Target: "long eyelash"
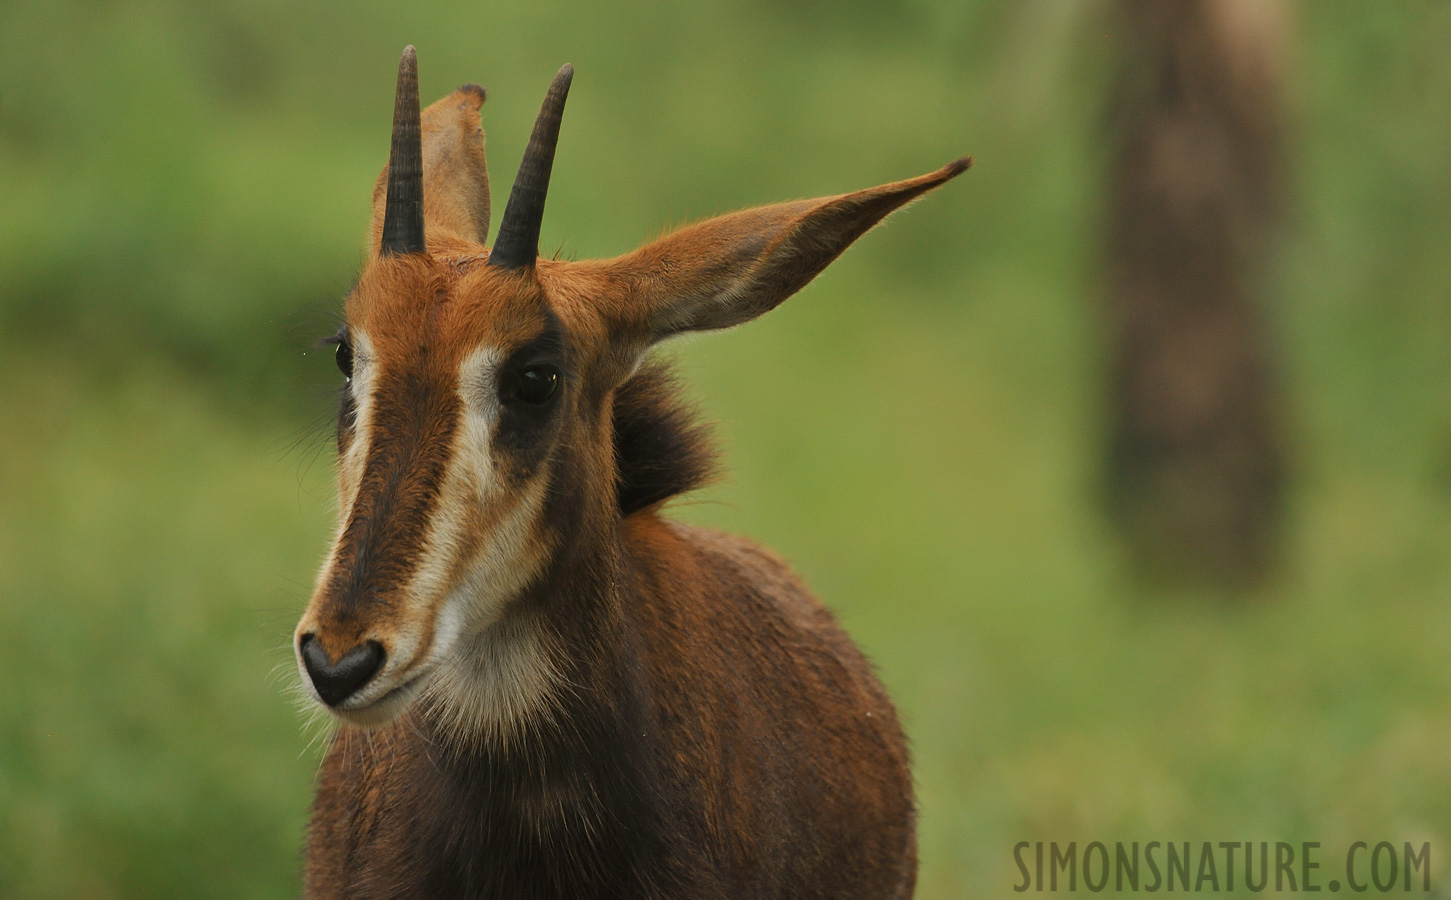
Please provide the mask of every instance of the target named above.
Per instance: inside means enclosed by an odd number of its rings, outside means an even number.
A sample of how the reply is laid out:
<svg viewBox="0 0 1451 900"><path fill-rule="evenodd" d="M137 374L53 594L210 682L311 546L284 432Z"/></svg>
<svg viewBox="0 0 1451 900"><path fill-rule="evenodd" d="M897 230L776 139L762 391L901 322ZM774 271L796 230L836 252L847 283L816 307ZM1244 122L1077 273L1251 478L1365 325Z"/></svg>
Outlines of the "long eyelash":
<svg viewBox="0 0 1451 900"><path fill-rule="evenodd" d="M324 337L318 340L315 345L319 348L341 345L345 343L349 343L349 339L347 326L343 325L333 334Z"/></svg>

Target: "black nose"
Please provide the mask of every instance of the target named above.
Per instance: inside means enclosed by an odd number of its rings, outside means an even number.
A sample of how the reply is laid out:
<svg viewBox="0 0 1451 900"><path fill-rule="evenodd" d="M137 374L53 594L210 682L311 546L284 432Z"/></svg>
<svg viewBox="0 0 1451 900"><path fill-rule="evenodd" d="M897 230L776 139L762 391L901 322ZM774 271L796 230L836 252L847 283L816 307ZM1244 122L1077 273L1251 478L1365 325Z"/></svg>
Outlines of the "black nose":
<svg viewBox="0 0 1451 900"><path fill-rule="evenodd" d="M313 634L309 633L301 638L299 648L304 665L319 696L328 706L337 706L362 687L382 668L386 655L382 646L375 641L369 641L347 652L334 665Z"/></svg>

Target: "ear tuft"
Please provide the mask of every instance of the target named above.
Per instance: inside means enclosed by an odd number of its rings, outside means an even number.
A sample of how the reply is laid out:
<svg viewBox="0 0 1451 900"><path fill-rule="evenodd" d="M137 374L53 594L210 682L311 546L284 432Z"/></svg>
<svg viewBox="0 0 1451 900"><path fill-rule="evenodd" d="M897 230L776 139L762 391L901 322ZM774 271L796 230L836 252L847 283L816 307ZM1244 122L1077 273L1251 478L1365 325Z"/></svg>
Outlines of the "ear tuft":
<svg viewBox="0 0 1451 900"><path fill-rule="evenodd" d="M707 426L699 423L691 406L684 398L675 376L666 363L650 362L616 390L613 405L613 425L617 480L617 503L623 518L713 481L717 468L716 452Z"/></svg>

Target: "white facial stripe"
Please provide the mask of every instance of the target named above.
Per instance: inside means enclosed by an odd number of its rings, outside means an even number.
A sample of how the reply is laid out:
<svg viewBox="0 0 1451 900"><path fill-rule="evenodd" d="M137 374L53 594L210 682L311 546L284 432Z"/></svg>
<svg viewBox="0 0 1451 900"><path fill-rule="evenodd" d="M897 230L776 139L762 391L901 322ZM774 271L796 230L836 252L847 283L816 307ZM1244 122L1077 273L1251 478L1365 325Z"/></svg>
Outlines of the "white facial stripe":
<svg viewBox="0 0 1451 900"><path fill-rule="evenodd" d="M420 597L437 598L449 590L457 559L468 543L465 531L480 509L494 504L497 487L489 441L499 413L495 384L501 354L493 348L482 347L472 353L460 364L457 386L463 411L434 514L430 524L424 559L413 579L412 591Z"/></svg>

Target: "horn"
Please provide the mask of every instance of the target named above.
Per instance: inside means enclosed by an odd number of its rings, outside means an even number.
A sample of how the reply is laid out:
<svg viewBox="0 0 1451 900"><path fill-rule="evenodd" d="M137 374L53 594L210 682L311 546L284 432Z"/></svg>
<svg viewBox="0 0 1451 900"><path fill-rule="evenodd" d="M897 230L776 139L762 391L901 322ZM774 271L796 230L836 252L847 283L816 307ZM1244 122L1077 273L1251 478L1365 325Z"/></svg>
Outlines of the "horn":
<svg viewBox="0 0 1451 900"><path fill-rule="evenodd" d="M420 106L415 47L409 45L404 51L399 64L385 209L380 249L380 255L405 255L425 252Z"/></svg>
<svg viewBox="0 0 1451 900"><path fill-rule="evenodd" d="M573 75L573 67L567 63L559 70L544 100L510 194L489 260L489 265L509 269L534 267L538 254L538 242L543 212L563 110Z"/></svg>

